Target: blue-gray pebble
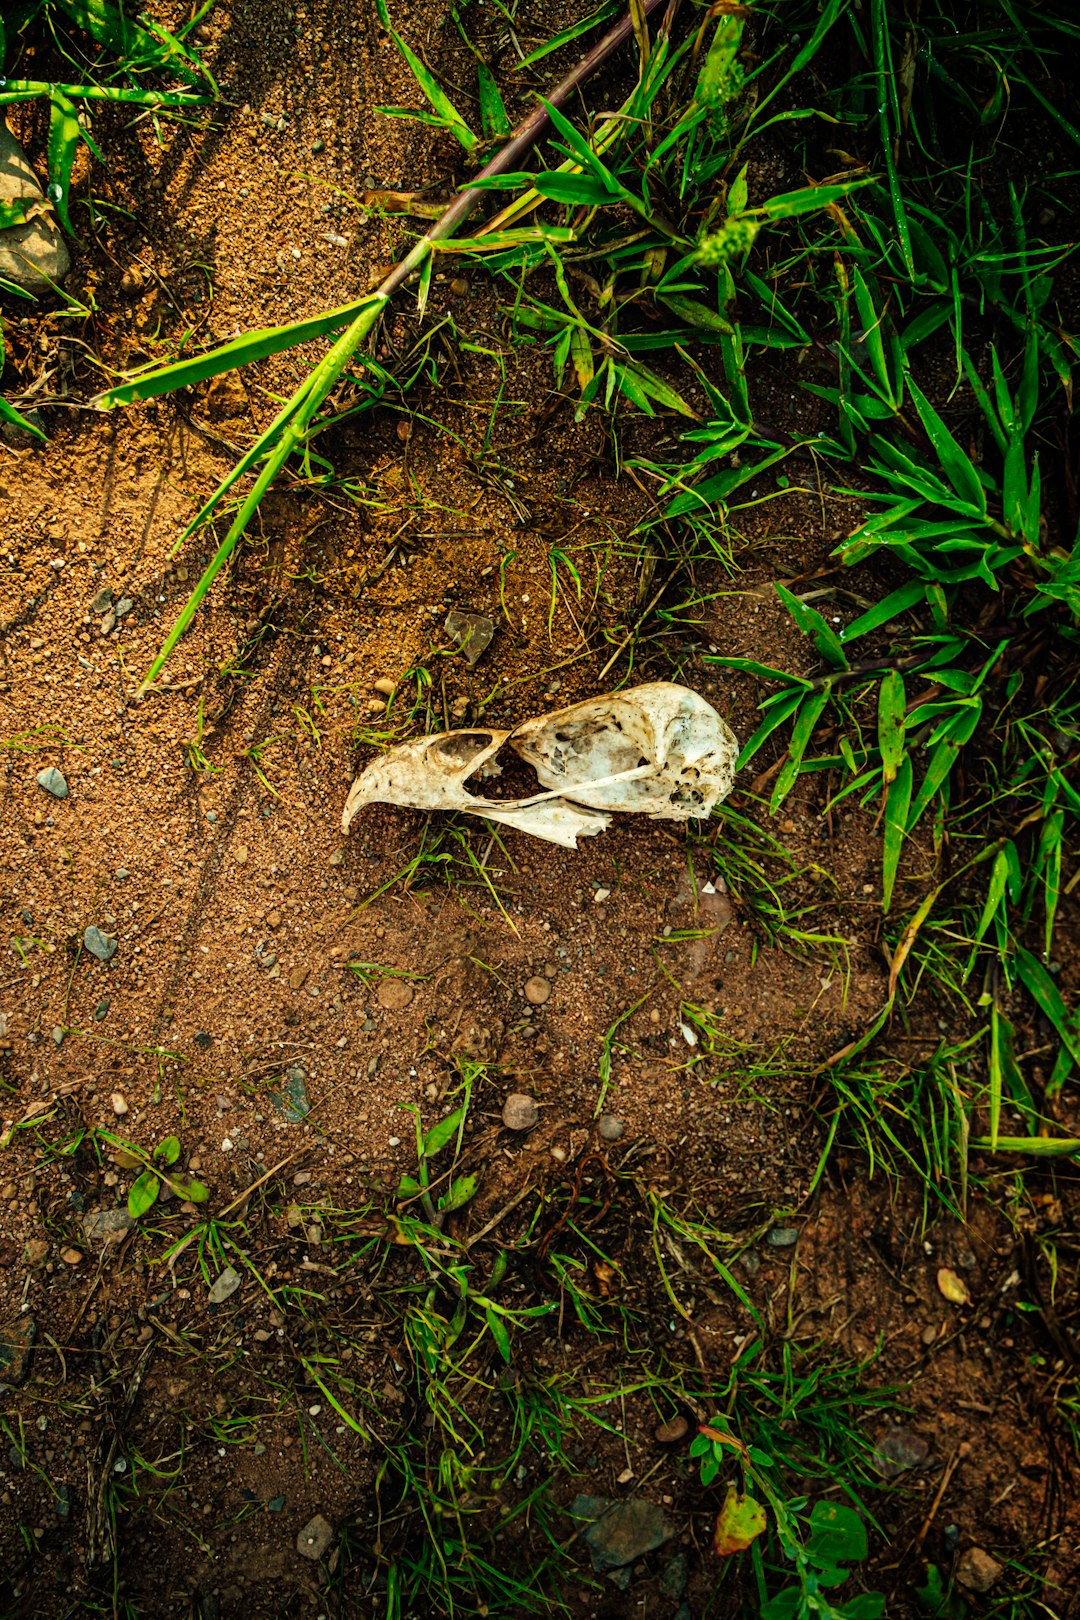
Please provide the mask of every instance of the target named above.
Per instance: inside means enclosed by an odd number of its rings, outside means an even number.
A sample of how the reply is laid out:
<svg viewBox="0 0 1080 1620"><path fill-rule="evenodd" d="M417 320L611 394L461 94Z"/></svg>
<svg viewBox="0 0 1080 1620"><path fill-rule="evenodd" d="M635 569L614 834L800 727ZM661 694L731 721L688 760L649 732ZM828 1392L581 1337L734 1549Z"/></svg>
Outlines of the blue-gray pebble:
<svg viewBox="0 0 1080 1620"><path fill-rule="evenodd" d="M55 798L60 799L66 798L68 794L68 785L64 776L56 767L47 767L38 773L36 779L38 785Z"/></svg>
<svg viewBox="0 0 1080 1620"><path fill-rule="evenodd" d="M85 949L92 955L103 962L108 961L115 955L117 948L117 942L115 938L106 934L96 926L90 925L85 931L83 941Z"/></svg>

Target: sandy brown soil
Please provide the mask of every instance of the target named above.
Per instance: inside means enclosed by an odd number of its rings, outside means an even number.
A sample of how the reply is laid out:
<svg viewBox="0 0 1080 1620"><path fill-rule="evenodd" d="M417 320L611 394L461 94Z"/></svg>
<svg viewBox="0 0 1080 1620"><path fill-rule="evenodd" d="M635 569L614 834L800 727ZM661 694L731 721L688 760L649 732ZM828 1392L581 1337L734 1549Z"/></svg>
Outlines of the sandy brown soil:
<svg viewBox="0 0 1080 1620"><path fill-rule="evenodd" d="M446 1109L458 1059L482 1066L468 1152L484 1172L472 1232L527 1186L566 1187L597 1150L619 1171L700 1199L737 1247L783 1211L798 1212L799 1248L772 1252L742 1281L774 1332L845 1356L878 1355L872 1382L897 1382L932 1450L923 1474L879 1505L882 1523L903 1518L890 1566L901 1570L944 1471L960 1461L922 1549L939 1557L972 1541L1024 1555L1040 1538L1068 1582L1076 1528L1063 1535L1064 1441L1047 1405L1067 1371L1038 1314L1017 1314L1043 1212L1010 1227L986 1201L962 1224L924 1224L915 1194L866 1183L863 1159L837 1154L810 1197L823 1140L815 1065L853 1037L882 1003L887 969L876 940L874 818L852 808L826 825L816 790L796 793L771 829L793 852L808 927L847 943L800 959L774 948L736 895L724 930L709 942L664 943L693 921L688 872L710 872L712 832L625 821L575 853L465 828L475 863L444 842L444 867L400 876L434 836L418 813L377 807L340 836L343 797L376 738L464 720L503 725L592 691L655 590L653 560L629 543L645 497L617 472L605 431L553 394L546 354L511 354L498 301L482 278L449 267L434 284L439 380L350 419L325 440L334 480L298 477L264 504L257 526L150 695L134 692L208 554L205 538L172 552L183 526L306 363L302 354L113 418L83 408L113 369L164 353L191 327L198 341L319 311L352 296L393 259L406 233L352 200L377 186L449 194L457 148L374 108L417 99L398 55L355 8L238 3L216 8L199 36L229 101L188 126L102 126L111 167L83 174L78 190L98 200L68 288L94 311L84 318L14 317L10 354L24 381L40 375L49 446L0 445L0 872L3 906L0 1206L0 1322L37 1325L28 1380L1 1398L0 1534L11 1615L119 1612L93 1585L116 1551L133 1614L381 1614L361 1575L334 1598L295 1540L313 1513L366 1534L379 1451L342 1423L299 1359L341 1344L386 1433L402 1400L402 1346L383 1341L379 1311L326 1261L322 1229L416 1165L410 1104L431 1125ZM795 668L807 656L768 583L812 571L852 515L806 496L755 511L745 521L747 574L703 573L708 608L640 644L634 677L688 681L748 735L760 692L707 661L717 651ZM176 1198L117 1246L87 1241L83 1218L121 1201L133 1176L82 1143L96 1125L149 1149L174 1133L217 1214L246 1216L266 1193L252 1256L272 1285L320 1294L319 1327L276 1309L251 1273L222 1305L207 1302L219 1258L165 1254L199 1219ZM580 1447L581 1490L614 1491L625 1467L679 1514L696 1614L716 1577L688 1459L657 1451L651 1401L639 1396L621 1416L622 1447ZM694 1286L687 1353L719 1385L750 1320L730 1298ZM165 1474L184 1460L172 1497L129 1503L118 1529L101 1516L102 1481L137 1450ZM673 1613L648 1567L628 1593L584 1583L566 1599L592 1615ZM441 628L451 605L490 614L497 637L471 671ZM612 1149L595 1135L604 1036L631 1009L615 1040L605 1106L627 1129ZM507 1091L534 1093L541 1123L524 1141L499 1126ZM406 311L385 332L379 354L406 375L419 330ZM723 1043L711 1056L686 1043L684 1001L716 1016ZM959 1316L934 1283L942 1264L965 1275L976 1306ZM591 1353L568 1324L539 1343L552 1365ZM452 82L460 47L432 24L425 44ZM552 547L573 559L582 588L563 570L549 622ZM281 1087L300 1075L310 1112L289 1118ZM83 948L90 926L117 939L108 964ZM36 114L16 126L37 161L45 127ZM53 764L70 790L55 801L34 780ZM132 605L106 632L102 590ZM560 22L538 7L525 48ZM539 1008L522 991L538 974L552 989ZM667 1303L630 1275L661 1326ZM382 969L409 975L394 1006ZM771 1054L770 1090L745 1077Z"/></svg>

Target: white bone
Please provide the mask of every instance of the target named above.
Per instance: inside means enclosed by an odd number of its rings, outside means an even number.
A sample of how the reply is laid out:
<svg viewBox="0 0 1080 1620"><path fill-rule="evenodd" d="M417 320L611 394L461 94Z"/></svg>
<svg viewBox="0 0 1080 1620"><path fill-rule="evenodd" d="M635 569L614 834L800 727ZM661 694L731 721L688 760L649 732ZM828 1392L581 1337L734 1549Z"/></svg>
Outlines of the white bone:
<svg viewBox="0 0 1080 1620"><path fill-rule="evenodd" d="M713 708L690 689L670 683L650 684L588 700L524 723L513 731L494 729L448 732L402 744L371 762L353 784L341 820L345 832L360 808L377 801L425 810L458 811L475 814L573 849L577 838L602 832L610 823L609 811L631 811L665 819L704 818L731 789L739 743ZM547 791L519 800L491 800L469 791L468 780L501 774L496 756L507 743L532 766Z"/></svg>

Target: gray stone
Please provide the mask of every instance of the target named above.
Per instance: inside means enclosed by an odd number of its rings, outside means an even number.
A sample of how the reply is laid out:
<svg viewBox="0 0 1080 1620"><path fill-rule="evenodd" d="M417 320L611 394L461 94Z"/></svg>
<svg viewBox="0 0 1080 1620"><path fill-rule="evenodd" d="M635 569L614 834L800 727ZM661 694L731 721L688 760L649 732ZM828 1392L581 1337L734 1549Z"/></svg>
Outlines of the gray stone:
<svg viewBox="0 0 1080 1620"><path fill-rule="evenodd" d="M126 1233L133 1229L136 1223L125 1208L115 1207L91 1213L84 1216L82 1224L85 1238L88 1244L103 1246L119 1242Z"/></svg>
<svg viewBox="0 0 1080 1620"><path fill-rule="evenodd" d="M571 1506L571 1516L578 1521L593 1520L581 1537L589 1548L594 1568L599 1574L620 1568L655 1550L676 1534L677 1528L656 1504L638 1498L610 1499L578 1495Z"/></svg>
<svg viewBox="0 0 1080 1620"><path fill-rule="evenodd" d="M780 1249L792 1247L797 1243L799 1235L798 1229L789 1227L775 1227L769 1231L766 1241L770 1247Z"/></svg>
<svg viewBox="0 0 1080 1620"><path fill-rule="evenodd" d="M687 1554L681 1550L673 1556L663 1569L658 1584L661 1595L674 1601L681 1599L687 1588L689 1577L689 1566Z"/></svg>
<svg viewBox="0 0 1080 1620"><path fill-rule="evenodd" d="M68 796L68 785L64 776L57 768L50 766L39 772L36 778L37 784L54 798L62 800Z"/></svg>
<svg viewBox="0 0 1080 1620"><path fill-rule="evenodd" d="M23 223L0 230L0 276L33 293L49 292L53 283L62 283L70 268L70 256L59 229L53 221L51 208L23 151L0 117L0 202L27 201L30 215Z"/></svg>
<svg viewBox="0 0 1080 1620"><path fill-rule="evenodd" d="M109 635L115 627L117 620L115 611L110 607L100 621L100 632L103 637Z"/></svg>
<svg viewBox="0 0 1080 1620"><path fill-rule="evenodd" d="M463 653L470 666L475 665L490 644L494 634L495 627L492 621L484 615L454 608L449 612L444 624L444 629L454 643Z"/></svg>
<svg viewBox="0 0 1080 1620"><path fill-rule="evenodd" d="M36 1336L36 1325L33 1319L27 1316L14 1318L0 1326L0 1383L11 1388L22 1383L26 1377Z"/></svg>
<svg viewBox="0 0 1080 1620"><path fill-rule="evenodd" d="M904 1472L919 1467L926 1459L930 1450L928 1441L908 1428L896 1427L886 1432L877 1443L872 1460L876 1471L886 1479L892 1479Z"/></svg>
<svg viewBox="0 0 1080 1620"><path fill-rule="evenodd" d="M619 1117L609 1114L602 1114L598 1123L598 1134L603 1141L610 1143L618 1142L625 1133L625 1124Z"/></svg>
<svg viewBox="0 0 1080 1620"><path fill-rule="evenodd" d="M124 596L115 604L115 614L118 619L125 616L134 608L135 604L133 600Z"/></svg>
<svg viewBox="0 0 1080 1620"><path fill-rule="evenodd" d="M116 954L117 944L115 937L108 935L96 926L92 925L85 930L83 938L83 943L86 950L100 961L107 962Z"/></svg>
<svg viewBox="0 0 1080 1620"><path fill-rule="evenodd" d="M231 1266L226 1266L209 1290L208 1299L209 1303L216 1305L223 1303L240 1287L241 1277Z"/></svg>
<svg viewBox="0 0 1080 1620"><path fill-rule="evenodd" d="M55 1045L59 1047L62 1045L66 1032L62 1026L54 1026L51 1031L51 1035Z"/></svg>
<svg viewBox="0 0 1080 1620"><path fill-rule="evenodd" d="M316 1514L303 1528L298 1534L296 1543L298 1552L304 1557L317 1561L321 1559L331 1544L334 1534L332 1526L321 1514Z"/></svg>
<svg viewBox="0 0 1080 1620"><path fill-rule="evenodd" d="M108 587L103 587L95 596L91 603L91 611L98 614L104 614L112 607L114 599L113 591Z"/></svg>

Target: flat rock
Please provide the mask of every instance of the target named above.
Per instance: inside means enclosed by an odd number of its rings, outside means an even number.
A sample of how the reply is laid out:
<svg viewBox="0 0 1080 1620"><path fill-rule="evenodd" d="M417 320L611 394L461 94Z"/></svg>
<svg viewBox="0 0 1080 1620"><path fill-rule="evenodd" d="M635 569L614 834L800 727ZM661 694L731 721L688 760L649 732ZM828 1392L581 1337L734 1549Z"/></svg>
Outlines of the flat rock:
<svg viewBox="0 0 1080 1620"><path fill-rule="evenodd" d="M119 1242L126 1233L134 1228L136 1223L125 1208L117 1207L86 1214L82 1222L83 1233L88 1245L107 1245Z"/></svg>
<svg viewBox="0 0 1080 1620"><path fill-rule="evenodd" d="M668 1519L660 1507L644 1499L632 1498L621 1500L578 1495L571 1506L572 1517L580 1521L593 1520L581 1537L589 1548L594 1569L600 1573L621 1568L655 1550L676 1534L678 1527Z"/></svg>
<svg viewBox="0 0 1080 1620"><path fill-rule="evenodd" d="M380 981L376 994L379 1005L386 1010L401 1010L412 1001L414 993L412 985L402 978L387 977Z"/></svg>
<svg viewBox="0 0 1080 1620"><path fill-rule="evenodd" d="M83 943L86 950L100 961L107 962L116 954L117 944L115 937L108 935L96 926L92 925L85 930L83 938Z"/></svg>
<svg viewBox="0 0 1080 1620"><path fill-rule="evenodd" d="M297 1550L302 1556L316 1561L321 1559L331 1544L334 1535L333 1528L323 1515L315 1514L298 1534L296 1544Z"/></svg>
<svg viewBox="0 0 1080 1620"><path fill-rule="evenodd" d="M444 624L444 629L457 648L461 650L470 666L475 665L490 644L494 634L495 627L492 621L484 615L456 608L450 610Z"/></svg>
<svg viewBox="0 0 1080 1620"><path fill-rule="evenodd" d="M0 230L0 276L33 293L49 292L52 283L62 283L70 268L70 256L60 231L52 219L51 210L34 172L20 146L0 117L0 201L9 202L24 200L30 202L33 216L23 223Z"/></svg>
<svg viewBox="0 0 1080 1620"><path fill-rule="evenodd" d="M598 1134L603 1141L610 1143L618 1142L625 1133L625 1124L619 1117L609 1114L602 1114L598 1122Z"/></svg>
<svg viewBox="0 0 1080 1620"><path fill-rule="evenodd" d="M226 1266L209 1290L208 1302L216 1305L222 1303L239 1289L242 1277L230 1266Z"/></svg>
<svg viewBox="0 0 1080 1620"><path fill-rule="evenodd" d="M37 784L54 798L62 800L68 796L68 785L64 776L56 767L50 766L39 772L36 778Z"/></svg>
<svg viewBox="0 0 1080 1620"><path fill-rule="evenodd" d="M658 1584L661 1595L675 1601L681 1599L688 1586L689 1578L689 1561L686 1553L681 1551L673 1556L662 1571Z"/></svg>
<svg viewBox="0 0 1080 1620"><path fill-rule="evenodd" d="M0 1326L0 1384L13 1387L22 1383L26 1377L36 1336L36 1323L28 1316L14 1318Z"/></svg>
<svg viewBox="0 0 1080 1620"><path fill-rule="evenodd" d="M877 1443L872 1460L876 1471L886 1479L892 1479L904 1472L918 1467L925 1461L929 1453L929 1442L908 1428L898 1427L888 1431Z"/></svg>

